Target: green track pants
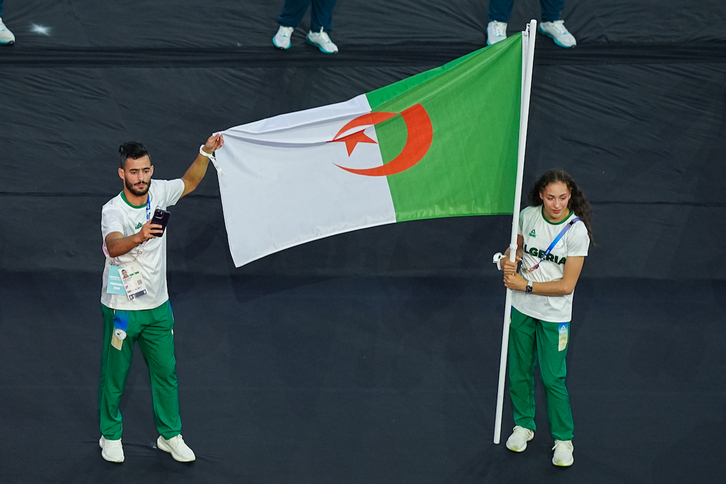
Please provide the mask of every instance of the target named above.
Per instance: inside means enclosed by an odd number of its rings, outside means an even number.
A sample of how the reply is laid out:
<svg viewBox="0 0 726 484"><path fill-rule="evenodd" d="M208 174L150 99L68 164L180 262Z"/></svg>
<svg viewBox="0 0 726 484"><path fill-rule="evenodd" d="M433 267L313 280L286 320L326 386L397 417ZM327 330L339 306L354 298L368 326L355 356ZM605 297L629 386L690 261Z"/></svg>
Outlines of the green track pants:
<svg viewBox="0 0 726 484"><path fill-rule="evenodd" d="M527 316L512 308L508 355L509 361L509 386L515 425L536 431L535 420L534 367L539 362L541 379L545 389L547 398L547 414L551 432L554 440L572 440L574 428L567 389L565 385L566 369L565 359L569 340L569 323L556 323L543 321Z"/></svg>
<svg viewBox="0 0 726 484"><path fill-rule="evenodd" d="M164 438L169 439L181 433L181 420L179 414L178 389L177 381L173 331L174 323L171 307L168 301L158 307L148 310L130 311L114 310L102 305L104 328L103 350L99 391L99 416L101 433L106 439L115 440L122 438L122 416L119 408L132 358L134 343L138 341L140 349L149 369L154 414L157 430ZM126 337L122 342L120 350L113 346L112 341L115 321L119 326L119 321L126 324Z"/></svg>

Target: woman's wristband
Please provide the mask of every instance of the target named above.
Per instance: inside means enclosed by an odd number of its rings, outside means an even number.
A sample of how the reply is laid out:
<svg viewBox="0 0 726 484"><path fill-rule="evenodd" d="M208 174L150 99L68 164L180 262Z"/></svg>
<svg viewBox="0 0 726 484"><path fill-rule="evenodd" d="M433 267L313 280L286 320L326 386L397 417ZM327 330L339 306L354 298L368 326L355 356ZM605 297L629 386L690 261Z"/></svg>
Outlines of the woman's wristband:
<svg viewBox="0 0 726 484"><path fill-rule="evenodd" d="M502 270L501 263L500 264L501 259L505 258L506 256L500 252L498 252L493 256L493 260L492 262L496 264L497 268L501 271Z"/></svg>

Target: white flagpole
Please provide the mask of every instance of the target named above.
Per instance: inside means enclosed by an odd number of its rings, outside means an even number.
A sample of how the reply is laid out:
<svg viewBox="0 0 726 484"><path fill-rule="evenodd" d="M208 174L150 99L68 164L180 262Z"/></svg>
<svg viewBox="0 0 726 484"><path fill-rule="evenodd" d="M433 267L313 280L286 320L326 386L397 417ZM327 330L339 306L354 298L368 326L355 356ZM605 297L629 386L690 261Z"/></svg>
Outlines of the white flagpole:
<svg viewBox="0 0 726 484"><path fill-rule="evenodd" d="M509 260L514 262L516 258L519 212L523 181L524 163L528 122L533 63L537 21L532 19L523 33L522 58L522 82L520 123L517 173L515 189L511 236ZM511 313L511 302L512 290L507 288L506 293L501 352L494 436L494 444L500 443L504 394Z"/></svg>

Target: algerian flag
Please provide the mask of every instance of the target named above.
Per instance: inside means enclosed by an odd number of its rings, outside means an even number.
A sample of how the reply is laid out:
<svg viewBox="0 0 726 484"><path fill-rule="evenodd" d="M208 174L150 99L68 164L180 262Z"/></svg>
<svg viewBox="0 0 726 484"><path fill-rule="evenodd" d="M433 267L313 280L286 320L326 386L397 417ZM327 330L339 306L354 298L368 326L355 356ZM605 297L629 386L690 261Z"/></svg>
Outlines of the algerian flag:
<svg viewBox="0 0 726 484"><path fill-rule="evenodd" d="M522 33L449 63L344 102L269 118L223 131L225 143L216 156L223 175L218 178L231 254L237 267L277 251L320 238L372 226L426 218L475 215L512 214L516 179L522 81Z"/></svg>

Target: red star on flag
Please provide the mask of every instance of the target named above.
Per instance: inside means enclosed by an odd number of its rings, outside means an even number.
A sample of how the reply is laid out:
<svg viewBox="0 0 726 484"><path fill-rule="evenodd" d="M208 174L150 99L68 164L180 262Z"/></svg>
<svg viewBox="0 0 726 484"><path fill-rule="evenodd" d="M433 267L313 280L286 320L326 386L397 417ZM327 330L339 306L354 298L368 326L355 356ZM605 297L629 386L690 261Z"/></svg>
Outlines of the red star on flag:
<svg viewBox="0 0 726 484"><path fill-rule="evenodd" d="M330 142L338 142L342 141L345 142L348 154L350 156L355 147L359 143L371 143L376 144L376 141L367 136L364 132L364 130L350 134L346 136L331 140Z"/></svg>

